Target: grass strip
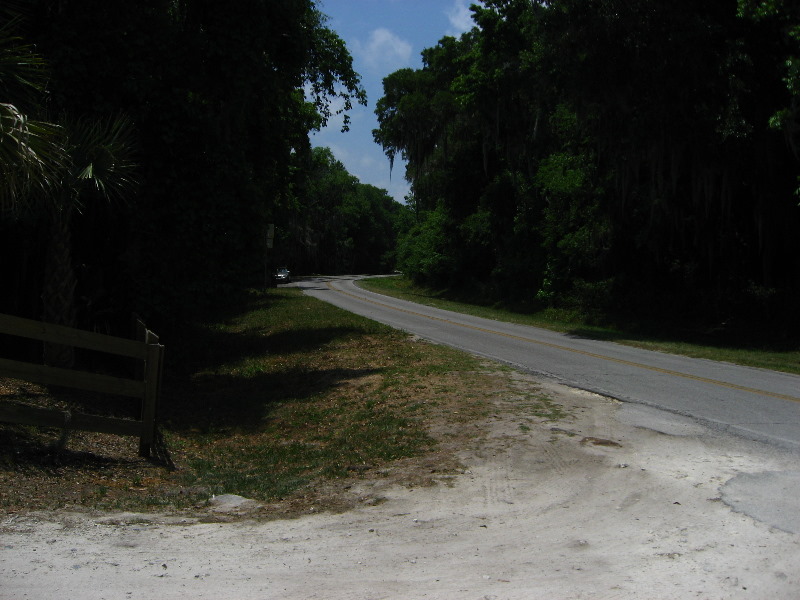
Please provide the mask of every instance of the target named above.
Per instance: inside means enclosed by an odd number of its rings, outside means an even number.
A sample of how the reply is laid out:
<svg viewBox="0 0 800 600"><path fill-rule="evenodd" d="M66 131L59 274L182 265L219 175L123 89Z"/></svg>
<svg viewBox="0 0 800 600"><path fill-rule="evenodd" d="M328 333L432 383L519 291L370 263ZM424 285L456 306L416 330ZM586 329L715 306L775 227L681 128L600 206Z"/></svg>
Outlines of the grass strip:
<svg viewBox="0 0 800 600"><path fill-rule="evenodd" d="M665 327L658 323L630 323L631 327L616 326L599 326L588 321L577 311L551 308L523 311L509 309L498 304L489 306L467 301L451 290L420 286L401 276L363 279L358 284L368 290L430 306L489 319L544 328L586 338L611 341L639 348L786 372L800 375L800 343L796 340L773 340L750 336L730 338L727 334L690 328Z"/></svg>

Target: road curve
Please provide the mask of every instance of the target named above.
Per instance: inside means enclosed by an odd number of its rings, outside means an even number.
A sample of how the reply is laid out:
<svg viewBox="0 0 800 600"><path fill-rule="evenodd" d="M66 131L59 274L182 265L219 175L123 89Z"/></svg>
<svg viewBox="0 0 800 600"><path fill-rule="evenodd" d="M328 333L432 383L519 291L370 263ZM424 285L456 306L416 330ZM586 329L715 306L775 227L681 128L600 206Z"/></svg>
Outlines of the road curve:
<svg viewBox="0 0 800 600"><path fill-rule="evenodd" d="M495 321L434 308L367 291L355 285L358 277L314 277L300 280L293 284L309 295L355 313L430 340L508 364L528 372L555 379L568 385L625 401L643 404L694 418L715 428L792 450L800 450L800 377L795 375L639 349L614 343L588 339L527 326Z"/></svg>

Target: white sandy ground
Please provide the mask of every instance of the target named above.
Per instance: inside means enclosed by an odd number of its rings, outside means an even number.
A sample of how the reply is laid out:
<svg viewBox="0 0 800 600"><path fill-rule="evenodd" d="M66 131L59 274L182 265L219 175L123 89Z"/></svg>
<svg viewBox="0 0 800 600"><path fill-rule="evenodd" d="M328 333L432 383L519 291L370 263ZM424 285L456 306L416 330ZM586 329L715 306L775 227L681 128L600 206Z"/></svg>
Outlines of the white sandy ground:
<svg viewBox="0 0 800 600"><path fill-rule="evenodd" d="M550 384L542 384L576 416L556 424L537 423L501 405L488 424L490 438L463 450L464 473L448 484L422 488L387 487L379 481L365 481L350 490L365 500L360 508L343 514L314 514L295 519L260 522L246 518L230 523L204 523L161 515L51 513L7 516L0 524L0 596L3 600L180 599L525 599L800 599L800 484L797 455L714 432L685 418ZM229 497L217 510L247 510ZM726 502L757 515L761 521L734 510Z"/></svg>

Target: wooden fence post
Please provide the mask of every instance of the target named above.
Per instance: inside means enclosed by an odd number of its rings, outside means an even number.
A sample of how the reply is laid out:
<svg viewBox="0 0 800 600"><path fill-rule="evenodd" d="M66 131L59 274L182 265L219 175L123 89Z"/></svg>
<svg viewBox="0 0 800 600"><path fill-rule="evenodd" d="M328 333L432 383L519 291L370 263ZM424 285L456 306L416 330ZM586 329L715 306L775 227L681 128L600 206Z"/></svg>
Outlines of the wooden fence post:
<svg viewBox="0 0 800 600"><path fill-rule="evenodd" d="M145 390L142 407L142 430L139 451L140 456L150 457L155 437L155 425L158 395L160 387L163 362L163 348L159 343L159 337L154 333L145 329L144 335L147 346L147 356L144 371Z"/></svg>

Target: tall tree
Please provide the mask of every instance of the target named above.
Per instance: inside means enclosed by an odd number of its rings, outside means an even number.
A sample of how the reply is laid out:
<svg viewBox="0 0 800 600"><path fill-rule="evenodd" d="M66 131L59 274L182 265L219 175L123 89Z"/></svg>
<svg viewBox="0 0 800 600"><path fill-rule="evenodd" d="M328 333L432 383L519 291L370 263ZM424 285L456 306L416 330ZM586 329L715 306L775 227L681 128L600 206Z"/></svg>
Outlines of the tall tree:
<svg viewBox="0 0 800 600"><path fill-rule="evenodd" d="M156 324L184 318L208 305L219 303L259 275L264 232L279 207L291 201L296 156L309 151L308 132L330 118L333 98L340 100L345 110L365 98L345 45L329 28L312 0L281 2L250 0L229 6L204 0L124 2L120 0L39 0L33 38L52 66L51 109L97 118L122 111L130 114L139 132L142 180L135 208L88 209L84 219L72 225L80 240L78 261L104 281L105 301L121 310L135 308ZM90 227L101 228L110 234L91 238Z"/></svg>
<svg viewBox="0 0 800 600"><path fill-rule="evenodd" d="M450 282L475 287L489 280L492 294L564 304L681 311L723 321L732 315L766 316L799 295L800 266L797 237L791 233L800 223L794 190L797 186L796 126L798 14L793 2L746 0L698 5L687 0L669 5L639 0L564 0L542 3L519 0L487 0L472 8L476 27L458 40L446 39L423 53L423 68L392 73L384 82L385 95L378 103L379 128L374 135L390 158L402 154L427 234L418 238L419 245L437 239L439 261L417 261L416 275L436 277L446 263ZM403 256L426 256L404 247Z"/></svg>
<svg viewBox="0 0 800 600"><path fill-rule="evenodd" d="M130 153L130 132L126 122L120 118L106 126L82 119L61 118L61 125L31 120L17 106L34 115L44 113L44 87L48 73L43 60L13 31L22 27L26 5L12 6L4 9L7 20L0 28L0 78L4 94L14 101L0 104L0 169L4 176L0 194L3 209L17 217L22 211L42 215L49 225L47 264L41 297L44 305L43 317L45 321L68 326L75 326L75 276L73 267L70 223L72 215L86 199L85 190L90 185L95 193L109 199L127 196L132 185ZM72 347L45 345L46 363L71 367L74 357Z"/></svg>
<svg viewBox="0 0 800 600"><path fill-rule="evenodd" d="M136 165L133 159L135 145L132 127L123 116L104 122L76 119L65 122L64 129L66 133L64 148L68 158L68 163L58 170L52 191L42 199L49 225L49 237L42 295L44 321L75 328L77 308L75 294L77 280L73 260L71 223L75 213L80 213L87 201L98 199L113 202L129 202L133 197L137 183L135 173ZM74 361L74 350L69 346L45 345L45 364L71 367Z"/></svg>

